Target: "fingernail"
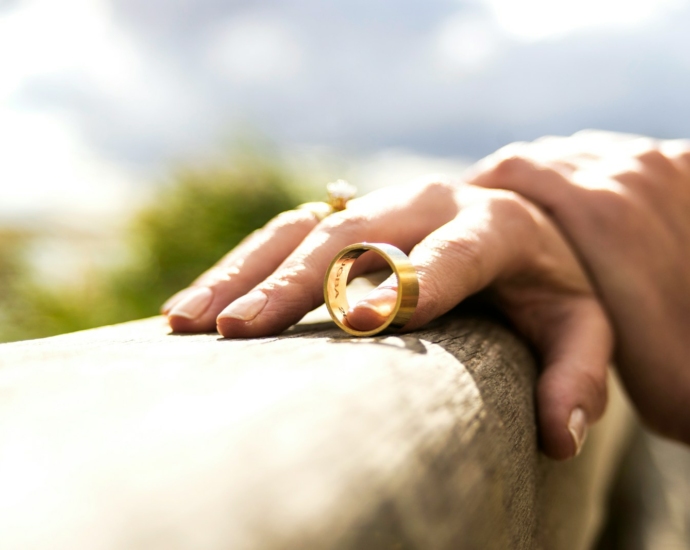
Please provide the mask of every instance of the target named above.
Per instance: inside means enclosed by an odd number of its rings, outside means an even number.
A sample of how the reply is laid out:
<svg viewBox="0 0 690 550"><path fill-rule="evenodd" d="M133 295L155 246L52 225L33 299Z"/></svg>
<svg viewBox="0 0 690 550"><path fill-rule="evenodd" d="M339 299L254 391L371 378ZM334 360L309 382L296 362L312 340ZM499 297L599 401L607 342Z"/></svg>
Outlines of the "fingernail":
<svg viewBox="0 0 690 550"><path fill-rule="evenodd" d="M358 308L367 308L372 310L381 317L386 318L392 314L397 300L397 290L392 288L388 288L387 287L374 289L355 305L353 309Z"/></svg>
<svg viewBox="0 0 690 550"><path fill-rule="evenodd" d="M182 300L189 292L195 289L193 288L186 288L176 293L167 300L165 302L161 307L160 310L163 315L167 315L174 305Z"/></svg>
<svg viewBox="0 0 690 550"><path fill-rule="evenodd" d="M578 407L571 412L568 424L568 429L573 439L576 448L575 457L579 454L586 438L588 430L586 416L584 410Z"/></svg>
<svg viewBox="0 0 690 550"><path fill-rule="evenodd" d="M179 302L175 304L169 314L171 316L183 317L192 320L196 319L204 313L212 301L213 295L213 291L207 287L191 288Z"/></svg>
<svg viewBox="0 0 690 550"><path fill-rule="evenodd" d="M220 313L219 318L232 318L247 321L253 320L263 309L268 299L267 295L261 291L253 291L248 294L237 299L228 306Z"/></svg>

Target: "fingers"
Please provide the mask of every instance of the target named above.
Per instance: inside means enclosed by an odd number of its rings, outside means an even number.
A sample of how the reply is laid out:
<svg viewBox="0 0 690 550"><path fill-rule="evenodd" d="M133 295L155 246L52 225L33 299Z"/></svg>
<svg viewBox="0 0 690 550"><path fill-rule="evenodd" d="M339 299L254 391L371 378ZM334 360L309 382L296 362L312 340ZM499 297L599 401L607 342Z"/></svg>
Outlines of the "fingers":
<svg viewBox="0 0 690 550"><path fill-rule="evenodd" d="M425 324L448 311L461 301L492 284L532 271L535 284L543 282L544 286L559 284L566 290L569 283L573 288L586 289L588 284L580 277L570 282L562 281L556 283L548 280L549 273L540 273L539 263L546 254L558 256L564 268L579 274L577 265L553 227L524 200L511 192L478 190L474 197L468 196L472 191L468 188L462 209L454 219L430 234L411 251L410 260L415 267L419 281L419 298L414 315L405 328L411 330ZM360 323L370 324L384 318L395 302L396 279L391 276L353 308L347 318L349 323L360 330L366 330ZM542 250L550 247L556 250Z"/></svg>
<svg viewBox="0 0 690 550"><path fill-rule="evenodd" d="M567 170L555 162L542 163L527 155L504 156L497 154L480 161L468 175L467 183L485 188L509 190L523 196L557 221L564 233L576 246L581 255L584 249L580 246L582 240L598 243L610 236L604 227L612 219L617 219L619 223L634 224L634 215L640 207L635 200L631 200L630 193L624 184L611 177L611 172L621 166L607 166L608 162L592 164L583 169ZM639 175L633 174L633 178L639 179ZM612 252L616 253L615 246Z"/></svg>
<svg viewBox="0 0 690 550"><path fill-rule="evenodd" d="M517 326L535 345L542 355L544 367L537 390L538 414L543 451L557 460L576 456L584 442L588 426L600 417L606 405L606 380L607 364L612 351L612 334L606 318L572 256L551 224L522 201L507 193L492 193L493 200L469 205L452 221L431 234L412 250L410 258L419 275L419 303L413 317L405 328L413 329L446 312L468 296L493 284L504 310ZM358 330L370 330L381 325L390 314L396 301L396 281L392 276L351 309L347 316L348 323Z"/></svg>
<svg viewBox="0 0 690 550"><path fill-rule="evenodd" d="M498 153L485 158L468 171L466 179L467 183L481 187L508 190L515 192L538 204L546 210L562 215L567 215L568 211L581 192L581 188L574 183L560 167L543 164L525 155L516 154L512 156Z"/></svg>
<svg viewBox="0 0 690 550"><path fill-rule="evenodd" d="M680 173L684 171L682 140L666 141L628 134L588 130L566 137L547 136L530 143L513 143L475 164L466 174L467 182L478 186L511 190L524 196L552 214L566 226L573 224L592 227L588 217L592 209L583 210L582 204L600 205L611 202L630 202L631 196L661 212L676 210L682 213L685 205L679 205L676 199L681 192L676 188L684 184ZM607 206L604 210L609 219L611 210Z"/></svg>
<svg viewBox="0 0 690 550"><path fill-rule="evenodd" d="M622 278L623 265L633 260L649 266L654 264L639 256L666 249L666 255L671 249L674 235L684 234L685 228L683 213L690 202L690 192L682 188L687 179L681 176L682 143L671 145L648 138L599 132L585 132L569 138L582 143L582 149L600 150L603 156L599 161L568 172L554 162L541 163L536 159L540 143L506 148L480 162L469 175L468 183L488 188L505 189L520 194L552 216L584 262L600 290L608 287L618 294L629 289L634 278ZM675 149L675 157L667 158L663 147ZM612 269L611 264L620 264Z"/></svg>
<svg viewBox="0 0 690 550"><path fill-rule="evenodd" d="M415 267L419 281L419 299L415 313L405 328L411 330L423 325L446 312L469 296L485 288L497 280L513 277L527 266L536 254L540 241L537 234L538 228L530 211L524 206L524 202L512 194L494 191L484 193L492 199L468 203L453 220L432 233L410 252L410 261ZM395 302L396 281L392 276L356 305L347 316L348 321L354 328L365 330L377 327L391 310Z"/></svg>
<svg viewBox="0 0 690 550"><path fill-rule="evenodd" d="M678 139L674 140L666 140L661 142L660 147L661 151L678 166L678 168L686 174L690 174L690 139Z"/></svg>
<svg viewBox="0 0 690 550"><path fill-rule="evenodd" d="M323 302L323 278L330 261L345 246L362 241L390 243L407 252L425 236L450 219L458 212L455 200L456 187L442 182L431 182L427 185L392 188L368 195L344 211L326 218L297 248L273 274L254 288L250 293L231 304L217 317L218 331L225 337L252 337L279 333L298 321L302 316ZM374 254L365 254L357 262L351 272L352 276L385 266L385 261Z"/></svg>
<svg viewBox="0 0 690 550"><path fill-rule="evenodd" d="M338 251L348 245L361 240L366 232L365 224L349 223L347 229L340 229L330 221L328 225L309 235L305 240L276 272L246 295L233 302L221 312L217 319L217 329L224 337L252 337L262 335L277 334L298 321L304 314L318 306L322 298L323 277L329 263Z"/></svg>
<svg viewBox="0 0 690 550"><path fill-rule="evenodd" d="M163 312L168 314L168 321L173 330L179 332L199 332L216 330L216 316L230 303L246 293L260 281L269 276L299 244L319 222L313 214L305 210L292 210L279 215L260 230L252 234L215 266L198 278L192 286L174 295L163 307Z"/></svg>
<svg viewBox="0 0 690 550"><path fill-rule="evenodd" d="M546 303L530 312L530 322L534 327L536 345L541 353L544 369L539 379L536 393L539 430L542 449L549 456L556 459L565 459L575 456L579 453L586 438L588 427L600 418L605 409L607 400L607 366L612 352L613 337L607 320L597 301L587 296ZM516 324L524 324L524 320L513 314Z"/></svg>

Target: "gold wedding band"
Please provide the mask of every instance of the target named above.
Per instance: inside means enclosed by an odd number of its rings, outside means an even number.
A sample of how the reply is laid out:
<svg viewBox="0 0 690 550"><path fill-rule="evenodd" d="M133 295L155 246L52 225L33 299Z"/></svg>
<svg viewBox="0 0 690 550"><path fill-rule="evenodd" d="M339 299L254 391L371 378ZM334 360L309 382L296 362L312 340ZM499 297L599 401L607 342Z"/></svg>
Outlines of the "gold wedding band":
<svg viewBox="0 0 690 550"><path fill-rule="evenodd" d="M371 336L379 333L387 329L401 329L411 318L417 305L419 293L419 288L417 274L408 257L399 249L391 245L383 243L359 243L348 246L339 252L329 266L324 281L324 299L329 312L333 320L342 329L353 336ZM345 323L349 306L346 289L348 276L351 268L358 257L370 250L374 251L386 260L395 274L398 284L396 305L392 313L384 323L375 329L367 331L357 331Z"/></svg>
<svg viewBox="0 0 690 550"><path fill-rule="evenodd" d="M297 209L309 210L320 222L326 217L331 214L345 209L348 201L354 197L357 191L356 187L343 180L339 180L327 184L328 202L319 201L315 202L310 202L299 205Z"/></svg>

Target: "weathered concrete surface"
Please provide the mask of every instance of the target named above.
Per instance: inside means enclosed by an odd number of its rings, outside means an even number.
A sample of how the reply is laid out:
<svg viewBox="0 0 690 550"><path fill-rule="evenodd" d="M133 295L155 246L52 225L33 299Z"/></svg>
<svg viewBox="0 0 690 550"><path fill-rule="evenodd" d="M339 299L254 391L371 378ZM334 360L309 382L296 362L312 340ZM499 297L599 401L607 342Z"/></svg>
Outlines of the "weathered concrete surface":
<svg viewBox="0 0 690 550"><path fill-rule="evenodd" d="M534 362L525 345L497 321L456 312L410 335L352 339L329 323L298 325L279 338L227 341L216 335L170 335L163 319L157 318L47 339L0 346L0 548L65 550L286 549L583 549L591 546L599 528L606 492L624 446L631 415L614 386L608 414L590 436L580 457L567 463L554 463L538 453L533 404Z"/></svg>

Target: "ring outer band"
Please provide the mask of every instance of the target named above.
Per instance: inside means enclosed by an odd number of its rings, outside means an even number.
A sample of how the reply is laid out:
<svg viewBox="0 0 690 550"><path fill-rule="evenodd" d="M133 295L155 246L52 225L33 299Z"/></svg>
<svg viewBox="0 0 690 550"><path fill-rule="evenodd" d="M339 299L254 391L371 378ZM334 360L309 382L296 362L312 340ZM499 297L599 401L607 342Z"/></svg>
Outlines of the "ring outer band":
<svg viewBox="0 0 690 550"><path fill-rule="evenodd" d="M351 245L343 249L338 253L329 266L324 279L324 299L331 318L343 330L349 334L361 337L373 336L382 332L387 329L393 329L398 330L404 327L411 318L416 308L419 295L419 286L416 271L407 256L399 249L389 244L383 243L369 243L364 242ZM348 276L351 268L358 257L371 249L385 259L395 274L398 284L396 306L386 321L377 328L367 331L359 331L348 326L344 322L349 306L346 289Z"/></svg>

